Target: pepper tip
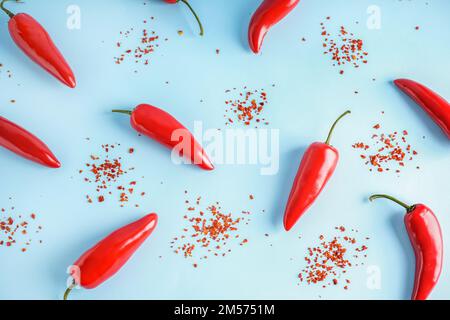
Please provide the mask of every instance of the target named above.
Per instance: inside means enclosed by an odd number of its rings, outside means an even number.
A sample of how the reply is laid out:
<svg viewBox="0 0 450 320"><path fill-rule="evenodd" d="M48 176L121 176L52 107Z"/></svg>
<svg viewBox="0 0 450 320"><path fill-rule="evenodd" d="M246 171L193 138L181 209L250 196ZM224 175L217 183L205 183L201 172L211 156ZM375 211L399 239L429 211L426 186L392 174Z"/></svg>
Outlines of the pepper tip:
<svg viewBox="0 0 450 320"><path fill-rule="evenodd" d="M201 169L202 167L203 169L208 171L212 171L216 168L215 167L209 159L205 159L205 161L204 159L201 165Z"/></svg>
<svg viewBox="0 0 450 320"><path fill-rule="evenodd" d="M255 46L251 41L250 43L250 47L251 51L255 54L259 54L260 52L260 50L261 46Z"/></svg>
<svg viewBox="0 0 450 320"><path fill-rule="evenodd" d="M407 79L396 79L393 81L394 85L395 85L399 88L401 89L404 88L404 81L407 81Z"/></svg>
<svg viewBox="0 0 450 320"><path fill-rule="evenodd" d="M50 157L47 163L48 168L49 167L55 169L61 168L61 164L59 160L55 157Z"/></svg>
<svg viewBox="0 0 450 320"><path fill-rule="evenodd" d="M295 225L287 221L284 221L284 228L286 232L289 232L293 227Z"/></svg>
<svg viewBox="0 0 450 320"><path fill-rule="evenodd" d="M73 89L75 88L77 84L76 81L75 77L72 75L70 76L69 76L65 79L63 81L64 84L70 88Z"/></svg>

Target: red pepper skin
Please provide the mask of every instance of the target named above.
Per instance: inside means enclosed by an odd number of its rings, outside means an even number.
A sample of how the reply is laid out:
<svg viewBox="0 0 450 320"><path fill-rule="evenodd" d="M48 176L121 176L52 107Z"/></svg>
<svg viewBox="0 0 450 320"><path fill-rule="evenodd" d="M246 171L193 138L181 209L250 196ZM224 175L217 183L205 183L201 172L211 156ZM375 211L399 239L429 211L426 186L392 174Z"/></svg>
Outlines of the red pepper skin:
<svg viewBox="0 0 450 320"><path fill-rule="evenodd" d="M259 53L265 37L267 33L272 27L283 19L299 4L300 0L264 0L263 2L253 15L249 26L248 39L251 50L255 53Z"/></svg>
<svg viewBox="0 0 450 320"><path fill-rule="evenodd" d="M394 81L395 85L401 90L413 99L416 103L420 105L443 131L450 140L450 103L442 97L430 89L423 85L414 81L406 79L399 79Z"/></svg>
<svg viewBox="0 0 450 320"><path fill-rule="evenodd" d="M414 209L405 216L405 224L413 247L415 252L416 260L416 270L414 290L412 296L412 300L426 300L438 281L442 271L443 261L443 241L441 229L438 221L435 215L429 208L422 204L417 204Z"/></svg>
<svg viewBox="0 0 450 320"><path fill-rule="evenodd" d="M35 136L21 127L5 118L0 116L0 146L1 146L15 153L20 156L45 166L52 168L59 168L61 165L59 161L45 144Z"/></svg>
<svg viewBox="0 0 450 320"><path fill-rule="evenodd" d="M70 88L76 88L76 82L75 77L70 67L56 46L47 32L34 18L29 15L24 13L20 13L11 17L8 24L10 35L18 47L33 61Z"/></svg>
<svg viewBox="0 0 450 320"><path fill-rule="evenodd" d="M150 138L155 140L170 149L172 149L178 146L182 140L182 138L173 141L172 136L175 131L181 132L190 139L190 149L183 149L184 153L181 155L194 164L205 170L214 170L214 167L204 150L191 133L177 120L173 116L158 108L147 104L141 104L135 108L132 112L127 111L115 110L112 112L119 112L131 114L131 126L138 132Z"/></svg>
<svg viewBox="0 0 450 320"><path fill-rule="evenodd" d="M418 204L409 206L387 195L373 195L370 200L381 198L389 199L403 206L407 211L404 221L411 243L415 253L416 263L415 280L413 292L411 298L413 300L426 300L438 282L443 268L443 256L444 249L442 231L438 220L432 210L422 204Z"/></svg>
<svg viewBox="0 0 450 320"><path fill-rule="evenodd" d="M157 225L158 218L156 214L149 214L143 218L128 225L112 233L83 254L73 265L71 271L71 275L74 280L74 285L78 285L86 289L94 289L116 274L126 263L143 243L152 233ZM66 292L65 299L70 291L73 287Z"/></svg>
<svg viewBox="0 0 450 320"><path fill-rule="evenodd" d="M308 210L318 197L333 174L337 166L339 158L338 150L324 143L316 142L310 146L303 157L299 170L295 179L285 212L284 225L286 231L290 231L303 214Z"/></svg>
<svg viewBox="0 0 450 320"><path fill-rule="evenodd" d="M337 123L341 118L350 113L349 110L336 120L332 127L325 143L319 142L314 143L308 148L303 157L290 194L287 204L284 217L284 227L286 231L290 231L304 213L311 207L325 187L335 171L339 160L339 151L329 144L332 133Z"/></svg>

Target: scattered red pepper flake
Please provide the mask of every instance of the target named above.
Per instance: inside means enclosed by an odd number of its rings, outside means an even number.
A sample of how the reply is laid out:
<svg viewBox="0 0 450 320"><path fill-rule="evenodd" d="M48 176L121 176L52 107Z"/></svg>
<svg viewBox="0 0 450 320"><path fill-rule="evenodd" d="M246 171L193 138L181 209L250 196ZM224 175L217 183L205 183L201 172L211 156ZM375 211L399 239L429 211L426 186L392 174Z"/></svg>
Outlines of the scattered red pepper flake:
<svg viewBox="0 0 450 320"><path fill-rule="evenodd" d="M323 21L321 24L321 34L324 39L322 46L325 50L323 55L331 55L334 67L341 67L339 72L342 76L345 71L341 68L345 65L350 64L355 68L359 68L361 63L366 65L368 62L367 58L368 52L363 49L364 43L362 39L356 38L354 34L347 31L346 27L341 26L337 37L328 32L325 24ZM331 18L327 16L326 20L331 20Z"/></svg>
<svg viewBox="0 0 450 320"><path fill-rule="evenodd" d="M1 62L0 64L0 75L5 74L6 74L7 78L12 78L12 71L4 68L4 66Z"/></svg>
<svg viewBox="0 0 450 320"><path fill-rule="evenodd" d="M361 259L368 257L365 253L368 249L367 245L357 245L358 242L355 237L348 235L345 227L341 226L335 228L338 235L333 237L328 241L324 235L319 236L320 244L314 247L309 247L304 258L306 265L303 270L299 273L298 277L301 283L305 281L308 285L315 284L320 284L324 288L332 285L337 286L341 282L346 284L344 289L348 290L348 284L350 284L350 280L342 277L348 276L348 272L351 268L364 265ZM352 229L351 233L357 233L360 231ZM367 236L364 240L368 240ZM364 255L360 254L364 251Z"/></svg>
<svg viewBox="0 0 450 320"><path fill-rule="evenodd" d="M123 50L118 56L114 58L115 63L119 65L123 63L127 58L133 59L136 64L140 63L144 65L149 65L149 55L153 53L155 49L159 47L159 37L155 31L149 31L146 27L147 21L144 19L141 34L137 39L134 35L135 28L131 28L125 31L120 31L120 40L116 42L116 47ZM124 44L125 41L128 44Z"/></svg>
<svg viewBox="0 0 450 320"><path fill-rule="evenodd" d="M6 214L7 209L3 208L1 210L2 214L0 216L0 247L7 247L20 246L21 252L26 252L28 247L33 243L31 236L33 234L39 234L43 228L39 225L35 226L32 222L19 214ZM31 220L36 220L37 216L35 213L31 213L30 216ZM10 211L14 211L14 207L12 207ZM42 243L42 240L39 240L39 243Z"/></svg>
<svg viewBox="0 0 450 320"><path fill-rule="evenodd" d="M270 123L265 118L261 116L268 102L266 90L255 90L251 91L244 87L244 91L238 93L238 98L230 99L225 101L226 107L224 117L226 120L226 125L230 125L234 123L233 117L237 121L235 122L241 123L247 126L254 124L256 129L261 124L267 125ZM233 90L226 90L225 93L234 93L238 90L234 87Z"/></svg>
<svg viewBox="0 0 450 320"><path fill-rule="evenodd" d="M364 160L366 165L370 167L369 171L384 172L388 172L394 169L396 173L401 173L400 168L405 167L405 163L413 160L418 154L407 141L408 131L404 130L400 133L396 131L389 133L382 133L374 132L371 137L371 145L363 142L357 142L353 144L352 148L364 151L364 153L360 154L360 158ZM372 129L378 130L381 128L381 124L375 124ZM392 168L392 164L397 164L397 167Z"/></svg>
<svg viewBox="0 0 450 320"><path fill-rule="evenodd" d="M204 260L211 256L224 257L231 252L231 247L233 243L239 244L241 246L248 243L248 239L238 240L242 237L238 230L242 224L246 224L251 220L246 216L235 217L233 213L224 213L218 201L206 207L201 207L201 197L197 197L195 201L195 206L190 205L190 200L185 201L187 213L182 217L188 225L183 228L180 236L174 237L169 247L177 254L181 254L186 258L192 258L200 260ZM243 211L248 215L249 211Z"/></svg>
<svg viewBox="0 0 450 320"><path fill-rule="evenodd" d="M132 181L125 184L122 184L124 177L135 168L124 169L123 158L119 156L113 156L112 152L119 153L120 151L120 144L103 144L102 147L101 156L95 155L90 156L91 161L85 164L87 170L78 170L79 174L85 174L83 180L87 183L95 185L95 191L98 195L96 196L86 195L86 199L89 204L94 203L93 198L96 198L98 203L102 203L106 201L107 196L111 197L118 193L118 201L121 207L124 207L124 203L129 202L130 197L134 192L138 181ZM134 154L134 148L130 148L127 153ZM139 195L144 196L144 191ZM133 186L133 188L126 186L128 185ZM133 149L133 153L129 151Z"/></svg>

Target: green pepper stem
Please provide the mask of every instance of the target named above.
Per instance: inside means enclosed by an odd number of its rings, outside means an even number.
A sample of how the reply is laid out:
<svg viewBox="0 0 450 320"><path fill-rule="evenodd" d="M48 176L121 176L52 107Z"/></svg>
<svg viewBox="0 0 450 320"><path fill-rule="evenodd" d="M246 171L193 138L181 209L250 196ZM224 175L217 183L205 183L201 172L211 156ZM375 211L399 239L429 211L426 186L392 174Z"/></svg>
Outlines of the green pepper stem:
<svg viewBox="0 0 450 320"><path fill-rule="evenodd" d="M75 286L75 280L66 290L64 294L64 301L68 300L69 295L74 288Z"/></svg>
<svg viewBox="0 0 450 320"><path fill-rule="evenodd" d="M11 0L2 0L0 4L0 9L6 13L10 18L13 18L14 17L14 13L13 13L9 10L4 7L4 4L9 1L13 1ZM18 0L14 1L17 2L21 2Z"/></svg>
<svg viewBox="0 0 450 320"><path fill-rule="evenodd" d="M203 36L204 34L204 30L203 26L199 17L193 8L187 0L178 0L184 3L189 9L192 13L197 21L200 29L200 36Z"/></svg>
<svg viewBox="0 0 450 320"><path fill-rule="evenodd" d="M410 206L403 202L391 196L383 194L375 194L377 195L373 195L368 199L371 201L373 201L377 199L387 199L392 201L403 207L409 212L413 210L414 208L414 206Z"/></svg>
<svg viewBox="0 0 450 320"><path fill-rule="evenodd" d="M335 128L338 123L342 118L351 113L351 112L352 111L348 110L340 116L334 123L331 128L326 141L325 143L328 145L330 145L331 138Z"/></svg>
<svg viewBox="0 0 450 320"><path fill-rule="evenodd" d="M114 113L119 113L126 114L131 116L132 115L132 111L126 110L120 110L116 109L111 111Z"/></svg>

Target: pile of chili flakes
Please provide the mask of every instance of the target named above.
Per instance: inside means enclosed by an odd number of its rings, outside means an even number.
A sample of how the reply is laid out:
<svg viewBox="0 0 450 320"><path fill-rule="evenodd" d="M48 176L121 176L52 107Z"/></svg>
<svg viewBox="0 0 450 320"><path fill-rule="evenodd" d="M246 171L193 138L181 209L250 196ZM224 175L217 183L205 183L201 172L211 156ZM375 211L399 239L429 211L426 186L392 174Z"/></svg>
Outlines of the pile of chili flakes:
<svg viewBox="0 0 450 320"><path fill-rule="evenodd" d="M19 246L22 252L26 252L33 241L32 234L39 234L43 229L41 225L37 225L34 223L37 217L35 213L32 213L28 216L13 214L7 214L5 208L2 207L0 217L0 247L10 247ZM14 206L9 210L14 211ZM42 243L41 239L38 243Z"/></svg>
<svg viewBox="0 0 450 320"><path fill-rule="evenodd" d="M135 187L139 184L136 180L124 181L127 174L135 169L134 167L124 168L122 156L115 156L113 155L121 152L121 145L117 143L115 144L105 144L101 146L101 155L90 155L90 161L85 164L86 169L80 169L79 174L84 175L84 182L95 185L95 195L89 194L85 196L88 203L92 203L96 202L101 203L105 202L109 198L115 198L122 208L129 202L132 197L138 195L141 197L145 196L145 192L137 192ZM129 155L133 155L135 151L132 147L125 152ZM134 207L140 207L136 203Z"/></svg>
<svg viewBox="0 0 450 320"><path fill-rule="evenodd" d="M148 21L144 19L142 29L139 36L135 37L135 29L131 28L124 31L120 31L120 40L116 42L116 46L121 52L118 56L114 58L115 63L119 65L129 59L138 64L148 65L150 56L159 46L160 37L156 33L156 31L146 29ZM154 16L149 19L154 20Z"/></svg>
<svg viewBox="0 0 450 320"><path fill-rule="evenodd" d="M338 235L331 238L331 240L327 240L324 235L319 235L320 244L314 247L308 248L308 252L305 257L306 265L303 270L299 273L298 277L301 283L305 282L309 285L314 284L321 284L324 289L330 286L341 286L347 291L351 282L348 276L348 272L351 268L364 265L363 261L367 256L368 247L365 243L359 244L357 240L352 234L358 233L358 230L351 229L352 237L344 226L340 226L335 228ZM364 237L366 243L370 238Z"/></svg>
<svg viewBox="0 0 450 320"><path fill-rule="evenodd" d="M226 107L224 117L226 120L226 125L233 125L235 122L243 124L246 126L255 125L255 129L261 124L267 125L270 123L263 116L264 109L268 103L266 91L264 89L258 90L250 90L246 87L244 87L242 92L239 92L237 97L225 101ZM232 93L236 95L237 88L233 88L232 90L226 90L225 93L228 94Z"/></svg>
<svg viewBox="0 0 450 320"><path fill-rule="evenodd" d="M384 172L388 172L394 170L397 174L401 172L401 168L405 167L407 162L411 162L418 154L407 141L408 131L404 130L400 133L396 131L389 133L380 133L381 125L377 124L372 127L375 131L371 138L371 145L363 142L356 142L352 147L363 152L359 155L364 161L366 165L370 167L369 171ZM416 165L417 170L421 168Z"/></svg>
<svg viewBox="0 0 450 320"><path fill-rule="evenodd" d="M198 197L193 204L188 200L185 201L187 213L183 217L187 225L182 231L181 235L173 238L170 244L170 248L177 254L181 254L186 258L192 258L198 260L207 260L210 256L221 257L225 257L232 251L230 246L239 244L241 247L248 243L248 239L243 237L239 232L239 228L244 225L248 225L251 220L249 217L252 214L248 211L242 211L239 216L232 213L224 213L219 201L205 207L201 205L201 197ZM196 269L199 265L195 263L193 265ZM188 191L185 191L186 196Z"/></svg>
<svg viewBox="0 0 450 320"><path fill-rule="evenodd" d="M362 39L358 39L353 33L347 31L346 27L341 26L337 37L335 37L327 30L325 22L321 22L321 26L323 41L324 55L330 55L333 62L333 66L340 68L340 74L344 74L343 66L350 64L355 68L359 68L361 64L367 64L368 62L367 58L368 52L363 49L364 43ZM327 16L326 21L332 20Z"/></svg>

